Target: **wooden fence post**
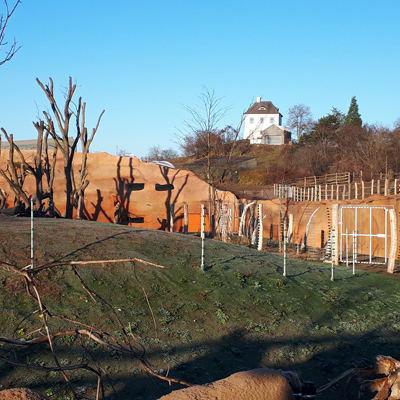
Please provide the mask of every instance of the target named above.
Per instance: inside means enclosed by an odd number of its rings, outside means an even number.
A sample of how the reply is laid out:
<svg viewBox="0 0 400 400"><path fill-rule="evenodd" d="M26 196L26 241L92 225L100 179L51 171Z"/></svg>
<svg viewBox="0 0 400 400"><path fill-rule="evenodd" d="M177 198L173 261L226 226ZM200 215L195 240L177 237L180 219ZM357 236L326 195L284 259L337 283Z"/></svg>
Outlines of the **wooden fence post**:
<svg viewBox="0 0 400 400"><path fill-rule="evenodd" d="M188 234L188 226L189 222L188 211L188 204L184 204L184 234Z"/></svg>
<svg viewBox="0 0 400 400"><path fill-rule="evenodd" d="M391 234L391 240L389 252L388 267L387 271L392 274L394 271L396 255L397 247L397 224L396 213L394 209L389 209L390 228Z"/></svg>
<svg viewBox="0 0 400 400"><path fill-rule="evenodd" d="M227 206L224 204L222 204L221 209L222 207L221 214L221 219L220 217L221 225L221 238L223 242L227 242L228 240L227 225L228 221L227 210Z"/></svg>

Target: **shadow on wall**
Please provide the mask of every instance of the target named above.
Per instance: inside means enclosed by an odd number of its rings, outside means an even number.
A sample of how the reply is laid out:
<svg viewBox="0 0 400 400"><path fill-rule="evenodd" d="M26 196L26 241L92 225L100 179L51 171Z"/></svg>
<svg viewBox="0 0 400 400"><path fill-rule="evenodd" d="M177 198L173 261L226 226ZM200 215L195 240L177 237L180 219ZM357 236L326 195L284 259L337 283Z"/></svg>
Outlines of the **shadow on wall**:
<svg viewBox="0 0 400 400"><path fill-rule="evenodd" d="M164 203L166 211L166 219L162 219L158 218L157 219L160 224L159 230L165 230L173 228L171 225L171 215L173 218L173 223L174 223L183 219L183 207L175 208L179 197L187 183L188 182L189 174L186 174L184 182L174 193L174 198L173 195L173 191L175 188L174 184L177 176L180 171L178 170L173 174L172 179L169 176L169 167L159 165L160 172L162 177L164 178L165 184L156 184L156 191L167 191L167 196ZM174 217L179 214L179 218Z"/></svg>
<svg viewBox="0 0 400 400"><path fill-rule="evenodd" d="M119 224L128 225L131 223L144 223L144 218L136 216L130 211L131 195L133 191L140 191L144 189L145 183L136 183L133 174L132 158L129 158L129 178L121 177L121 164L123 157L120 155L117 165L117 178L114 178L116 192L114 204L114 213L113 222Z"/></svg>
<svg viewBox="0 0 400 400"><path fill-rule="evenodd" d="M85 206L84 210L84 214L85 216L88 220L97 221L98 219L100 214L101 214L106 218L108 222L113 222L106 212L102 207L102 203L104 199L99 189L96 190L97 194L97 202L95 205L92 201L91 203L95 210L90 216L87 211Z"/></svg>

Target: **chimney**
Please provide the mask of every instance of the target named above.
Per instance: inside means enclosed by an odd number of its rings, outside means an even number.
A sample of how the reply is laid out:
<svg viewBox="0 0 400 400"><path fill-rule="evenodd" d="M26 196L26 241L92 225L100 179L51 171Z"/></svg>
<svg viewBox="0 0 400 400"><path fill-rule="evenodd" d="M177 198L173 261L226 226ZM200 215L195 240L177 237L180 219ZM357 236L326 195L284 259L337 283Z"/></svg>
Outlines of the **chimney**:
<svg viewBox="0 0 400 400"><path fill-rule="evenodd" d="M260 103L261 101L261 97L257 97L257 103Z"/></svg>

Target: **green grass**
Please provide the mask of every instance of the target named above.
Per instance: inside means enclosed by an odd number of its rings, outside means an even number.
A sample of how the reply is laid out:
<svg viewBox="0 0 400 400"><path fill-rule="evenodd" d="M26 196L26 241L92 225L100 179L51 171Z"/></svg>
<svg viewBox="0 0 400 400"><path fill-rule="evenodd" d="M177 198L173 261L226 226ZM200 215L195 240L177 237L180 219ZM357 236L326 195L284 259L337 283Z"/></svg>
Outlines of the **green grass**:
<svg viewBox="0 0 400 400"><path fill-rule="evenodd" d="M287 277L283 277L282 257L239 246L206 240L206 271L200 269L200 240L196 237L103 224L80 224L79 229L69 230L74 221L44 222L43 226L46 230L38 234L38 263L58 258L82 260L138 257L162 265L164 269L129 263L77 267L87 285L111 304L129 335L134 335L145 347L153 370L168 372L170 376L196 383L202 383L221 378L240 370L267 366L298 371L304 379L312 379L319 387L352 366L352 362L362 367L372 362L376 354L387 354L399 359L400 309L400 288L398 278L358 270L354 276L351 269L341 266L335 268L332 282L330 264L307 263L299 260L287 260ZM56 340L57 353L65 366L86 361L94 366L100 363L109 376L116 392L107 384L109 398L132 396L136 399L153 399L180 387L153 380L141 372L139 364L118 352L105 349L91 341L69 336ZM99 301L93 301L75 277L71 267L59 267L37 275L45 304L53 314L75 319L104 330L120 341L123 337L112 312ZM38 334L35 330L40 322L37 314L32 314L37 308L24 291L23 280L3 267L0 271L1 335L28 339ZM65 398L65 388L60 375L13 369L3 365L1 369L3 387L23 385L54 393L55 398ZM30 352L3 350L8 357L14 357L40 365L53 365L48 348L44 345ZM324 393L324 399L345 398L347 392L352 396L358 395L356 383L348 385L344 382ZM93 377L80 371L71 374L77 385L90 396L95 383ZM18 241L22 249L20 259L28 247L29 238L19 234ZM70 327L66 322L51 321L53 329ZM2 261L17 262L19 253L15 250L11 259ZM37 221L37 230L43 222Z"/></svg>

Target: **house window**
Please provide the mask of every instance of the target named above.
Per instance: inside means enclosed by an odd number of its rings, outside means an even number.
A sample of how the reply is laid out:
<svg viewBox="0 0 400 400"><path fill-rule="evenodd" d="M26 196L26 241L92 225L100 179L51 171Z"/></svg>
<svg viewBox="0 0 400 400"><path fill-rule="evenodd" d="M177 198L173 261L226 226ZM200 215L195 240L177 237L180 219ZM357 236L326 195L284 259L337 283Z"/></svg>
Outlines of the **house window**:
<svg viewBox="0 0 400 400"><path fill-rule="evenodd" d="M274 123L274 117L270 117L270 122L271 124Z"/></svg>
<svg viewBox="0 0 400 400"><path fill-rule="evenodd" d="M254 119L255 118L251 117L249 122L251 123L249 124L253 124L254 123Z"/></svg>

